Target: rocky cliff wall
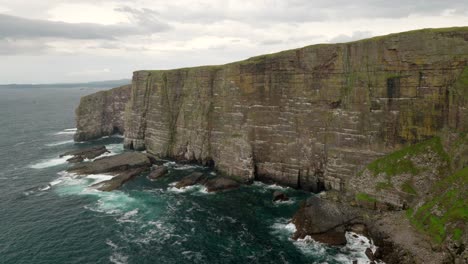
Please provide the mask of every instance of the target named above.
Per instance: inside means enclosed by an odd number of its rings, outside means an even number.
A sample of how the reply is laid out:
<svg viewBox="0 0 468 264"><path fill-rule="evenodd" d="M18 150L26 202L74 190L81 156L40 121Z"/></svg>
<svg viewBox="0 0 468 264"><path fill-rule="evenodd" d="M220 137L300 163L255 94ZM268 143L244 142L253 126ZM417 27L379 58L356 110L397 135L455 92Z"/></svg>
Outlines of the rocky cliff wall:
<svg viewBox="0 0 468 264"><path fill-rule="evenodd" d="M130 101L125 112L125 144L127 148L141 149L162 156L213 164L224 173L248 181L255 178L315 191L323 188L341 190L348 186L350 177L363 170L364 166L382 155L438 134L442 130L467 131L468 125L467 101L468 97L468 28L421 30L373 38L345 44L317 45L256 57L243 61L224 65L161 71L138 71L134 73Z"/></svg>
<svg viewBox="0 0 468 264"><path fill-rule="evenodd" d="M74 137L75 141L83 141L95 139L104 136L111 135L117 133L124 134L124 119L123 121L125 106L130 98L131 85L126 85L106 91L101 91L91 95L85 96L81 98L79 106L76 110L76 121L77 131Z"/></svg>

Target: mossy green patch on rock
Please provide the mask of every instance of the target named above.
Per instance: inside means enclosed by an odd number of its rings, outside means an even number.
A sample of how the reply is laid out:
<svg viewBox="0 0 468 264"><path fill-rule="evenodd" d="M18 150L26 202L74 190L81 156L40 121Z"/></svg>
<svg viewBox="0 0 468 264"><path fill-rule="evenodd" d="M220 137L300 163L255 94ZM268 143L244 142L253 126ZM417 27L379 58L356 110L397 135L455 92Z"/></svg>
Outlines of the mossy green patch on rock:
<svg viewBox="0 0 468 264"><path fill-rule="evenodd" d="M417 155L427 152L431 151L435 153L444 161L448 163L450 159L448 155L444 150L439 137L434 137L434 138L409 146L378 159L368 165L367 168L375 175L380 173L384 173L388 176L392 176L400 174L407 173L414 175L418 173L421 169L416 166L411 160L411 158Z"/></svg>
<svg viewBox="0 0 468 264"><path fill-rule="evenodd" d="M377 200L377 199L373 197L366 193L360 193L356 194L356 197L355 197L357 201L372 202L376 202Z"/></svg>
<svg viewBox="0 0 468 264"><path fill-rule="evenodd" d="M430 199L427 199L426 202L419 207L414 209L408 210L407 214L412 223L417 229L430 235L433 240L438 243L442 243L448 235L458 240L466 230L460 229L457 224L465 225L468 221L468 167L465 168L442 180L433 186L433 193Z"/></svg>

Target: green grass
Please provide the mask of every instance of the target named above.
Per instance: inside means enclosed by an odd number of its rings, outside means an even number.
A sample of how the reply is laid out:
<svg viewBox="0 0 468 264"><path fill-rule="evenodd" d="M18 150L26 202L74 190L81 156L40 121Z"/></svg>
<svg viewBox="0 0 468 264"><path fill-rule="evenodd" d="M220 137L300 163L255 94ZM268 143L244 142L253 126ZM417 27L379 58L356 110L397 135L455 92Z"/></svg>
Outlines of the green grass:
<svg viewBox="0 0 468 264"><path fill-rule="evenodd" d="M375 202L378 200L368 194L364 193L359 193L357 194L356 195L356 200L360 201L371 202Z"/></svg>
<svg viewBox="0 0 468 264"><path fill-rule="evenodd" d="M401 186L402 190L403 191L409 194L416 195L417 195L417 193L415 189L412 185L411 181L405 181L407 182L403 183L402 188Z"/></svg>
<svg viewBox="0 0 468 264"><path fill-rule="evenodd" d="M435 242L442 243L447 236L452 236L454 239L462 237L463 230L453 227L458 223L464 223L468 222L468 193L467 189L468 183L468 167L465 168L446 178L434 185L432 198L428 200L420 207L415 210L413 209L407 211L407 214L412 224L419 230L430 235Z"/></svg>
<svg viewBox="0 0 468 264"><path fill-rule="evenodd" d="M440 137L434 137L434 138L409 146L404 148L400 150L387 155L370 163L367 167L375 176L380 173L384 173L388 176L392 176L405 173L409 173L415 175L419 173L421 169L416 167L410 159L412 157L425 152L431 151L435 153L444 161L448 163L450 159L448 155L444 150L441 141Z"/></svg>
<svg viewBox="0 0 468 264"><path fill-rule="evenodd" d="M376 190L378 191L383 190L390 189L394 187L391 182L378 182L376 185Z"/></svg>

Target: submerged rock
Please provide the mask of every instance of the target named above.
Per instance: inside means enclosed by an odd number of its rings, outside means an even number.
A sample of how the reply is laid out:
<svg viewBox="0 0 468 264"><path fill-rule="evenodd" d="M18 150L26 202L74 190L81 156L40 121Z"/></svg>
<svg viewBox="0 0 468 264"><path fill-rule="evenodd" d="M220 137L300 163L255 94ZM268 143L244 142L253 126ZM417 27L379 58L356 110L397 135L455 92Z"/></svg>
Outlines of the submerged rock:
<svg viewBox="0 0 468 264"><path fill-rule="evenodd" d="M158 166L152 170L148 176L149 179L153 180L158 179L164 176L168 173L168 168L165 166Z"/></svg>
<svg viewBox="0 0 468 264"><path fill-rule="evenodd" d="M180 189L181 188L182 188L195 185L203 182L206 178L205 178L203 173L199 172L193 172L193 173L185 177L176 184L175 187Z"/></svg>
<svg viewBox="0 0 468 264"><path fill-rule="evenodd" d="M238 182L232 179L224 177L217 177L209 179L208 179L204 184L207 189L208 192L216 192L221 191L238 188L240 185Z"/></svg>
<svg viewBox="0 0 468 264"><path fill-rule="evenodd" d="M292 221L295 225L297 229L293 237L295 239L302 238L309 236L317 241L331 245L346 245L346 240L345 233L350 226L360 222L359 214L351 208L326 200L313 196L308 199L303 203L298 211L294 216Z"/></svg>
<svg viewBox="0 0 468 264"><path fill-rule="evenodd" d="M85 148L71 151L61 154L60 157L69 156L74 156L66 161L72 163L76 163L81 162L85 159L93 159L105 153L111 152L107 150L105 146L95 146L93 147Z"/></svg>
<svg viewBox="0 0 468 264"><path fill-rule="evenodd" d="M289 199L289 197L285 194L282 192L278 191L274 191L273 195L273 199L274 203L276 201L288 201Z"/></svg>

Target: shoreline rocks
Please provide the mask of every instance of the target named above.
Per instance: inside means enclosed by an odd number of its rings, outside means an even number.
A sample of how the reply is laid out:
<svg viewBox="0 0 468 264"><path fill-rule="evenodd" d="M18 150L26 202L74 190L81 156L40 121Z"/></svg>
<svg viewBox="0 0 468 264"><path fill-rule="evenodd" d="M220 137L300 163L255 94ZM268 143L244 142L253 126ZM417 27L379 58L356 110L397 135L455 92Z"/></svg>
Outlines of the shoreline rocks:
<svg viewBox="0 0 468 264"><path fill-rule="evenodd" d="M73 163L78 163L83 161L86 159L93 159L98 157L103 154L107 153L111 153L108 151L106 147L101 145L102 146L95 146L87 148L70 151L64 153L59 156L59 157L70 156L74 156L66 161L68 162Z"/></svg>
<svg viewBox="0 0 468 264"><path fill-rule="evenodd" d="M148 179L153 180L155 180L164 177L168 172L168 168L165 166L161 165L153 169L148 176Z"/></svg>
<svg viewBox="0 0 468 264"><path fill-rule="evenodd" d="M189 175L183 178L183 179L176 183L175 187L179 189L182 188L195 185L201 183L206 179L203 173L199 172L194 172Z"/></svg>
<svg viewBox="0 0 468 264"><path fill-rule="evenodd" d="M208 192L216 192L229 190L238 188L240 187L240 183L232 179L225 177L213 177L215 178L208 179L204 184L204 185L207 189Z"/></svg>
<svg viewBox="0 0 468 264"><path fill-rule="evenodd" d="M115 175L112 179L93 185L96 189L103 191L111 191L118 188L128 181L146 171L150 168L151 164L146 155L136 152L126 152L114 156L99 158L92 162L80 163L68 169L67 172L75 173L80 175L101 174L101 173Z"/></svg>
<svg viewBox="0 0 468 264"><path fill-rule="evenodd" d="M321 199L316 196L313 196L303 202L300 208L293 217L292 222L296 227L296 231L293 236L294 239L304 238L304 237L309 236L317 241L331 245L345 245L346 241L345 232L349 230L354 224L362 224L362 219L355 210L327 200Z"/></svg>

